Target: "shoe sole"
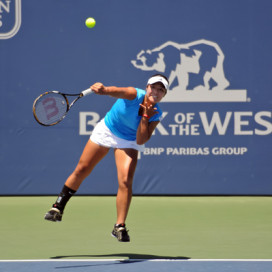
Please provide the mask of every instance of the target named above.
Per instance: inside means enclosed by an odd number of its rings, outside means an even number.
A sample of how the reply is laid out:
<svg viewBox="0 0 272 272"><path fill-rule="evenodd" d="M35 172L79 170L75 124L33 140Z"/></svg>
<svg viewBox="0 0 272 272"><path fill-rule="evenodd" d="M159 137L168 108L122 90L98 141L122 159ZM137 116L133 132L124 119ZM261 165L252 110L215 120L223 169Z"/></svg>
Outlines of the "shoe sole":
<svg viewBox="0 0 272 272"><path fill-rule="evenodd" d="M116 236L111 233L111 236L117 239L118 242L130 242L130 240L126 241L119 240L117 237L118 236Z"/></svg>
<svg viewBox="0 0 272 272"><path fill-rule="evenodd" d="M45 220L53 222L61 222L61 220L56 220L45 218L44 217Z"/></svg>
<svg viewBox="0 0 272 272"><path fill-rule="evenodd" d="M53 222L61 222L61 220L54 220L46 218L44 218L45 220Z"/></svg>
<svg viewBox="0 0 272 272"><path fill-rule="evenodd" d="M44 218L44 219L48 221L55 222L61 222L61 220L56 220L52 218L50 218L48 217L47 219L46 214Z"/></svg>

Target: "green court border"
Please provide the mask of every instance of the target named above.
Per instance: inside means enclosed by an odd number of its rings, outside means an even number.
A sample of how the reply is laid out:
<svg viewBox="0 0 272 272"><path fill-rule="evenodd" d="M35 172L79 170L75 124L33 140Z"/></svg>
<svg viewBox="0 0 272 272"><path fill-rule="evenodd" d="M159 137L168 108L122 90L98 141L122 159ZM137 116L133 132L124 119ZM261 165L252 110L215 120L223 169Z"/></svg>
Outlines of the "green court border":
<svg viewBox="0 0 272 272"><path fill-rule="evenodd" d="M2 219L0 223L1 236L0 247L0 260L48 259L123 259L132 260L141 259L170 259L174 260L203 259L270 259L272 244L272 199L268 197L140 197L134 197L127 222L128 227L131 238L131 243L120 243L109 235L115 220L115 197L74 196L68 205L61 223L54 223L43 220L44 215L56 197L40 197L0 197L0 215Z"/></svg>

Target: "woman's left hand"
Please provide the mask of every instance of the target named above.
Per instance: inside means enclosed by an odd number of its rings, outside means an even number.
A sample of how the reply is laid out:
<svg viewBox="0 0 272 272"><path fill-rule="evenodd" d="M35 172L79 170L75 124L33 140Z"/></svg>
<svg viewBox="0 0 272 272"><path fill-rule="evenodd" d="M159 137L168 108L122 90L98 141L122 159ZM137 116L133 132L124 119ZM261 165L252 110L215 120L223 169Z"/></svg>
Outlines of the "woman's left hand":
<svg viewBox="0 0 272 272"><path fill-rule="evenodd" d="M157 108L154 108L152 104L148 105L148 104L146 101L144 104L140 104L140 106L143 110L143 116L145 115L149 116L147 117L150 118L156 114L158 113Z"/></svg>

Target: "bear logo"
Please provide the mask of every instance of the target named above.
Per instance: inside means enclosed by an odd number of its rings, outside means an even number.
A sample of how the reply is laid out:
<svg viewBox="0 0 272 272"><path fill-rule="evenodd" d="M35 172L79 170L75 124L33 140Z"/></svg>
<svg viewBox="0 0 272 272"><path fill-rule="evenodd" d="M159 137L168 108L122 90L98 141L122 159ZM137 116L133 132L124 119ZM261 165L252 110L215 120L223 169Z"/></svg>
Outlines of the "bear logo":
<svg viewBox="0 0 272 272"><path fill-rule="evenodd" d="M163 44L156 48L149 50L142 50L137 54L136 59L131 61L132 65L136 68L145 71L155 71L165 74L169 80L169 91L163 101L166 102L227 102L236 101L244 102L247 100L246 95L246 90L225 90L230 84L226 78L223 67L224 55L220 47L214 42L202 39L186 44L180 44L170 41Z"/></svg>

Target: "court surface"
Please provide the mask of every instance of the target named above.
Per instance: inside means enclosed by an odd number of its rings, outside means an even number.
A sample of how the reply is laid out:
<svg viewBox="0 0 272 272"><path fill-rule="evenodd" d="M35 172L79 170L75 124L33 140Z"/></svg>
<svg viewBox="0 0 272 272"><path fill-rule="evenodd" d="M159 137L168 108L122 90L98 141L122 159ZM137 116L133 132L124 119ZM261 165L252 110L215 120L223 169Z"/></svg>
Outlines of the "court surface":
<svg viewBox="0 0 272 272"><path fill-rule="evenodd" d="M134 197L127 222L127 226L131 237L131 243L120 243L110 235L115 219L115 197L92 197L74 196L69 203L61 223L46 222L42 217L57 197L0 197L0 232L0 271L120 271L124 270L135 271L264 271L272 271L272 227L272 197Z"/></svg>

